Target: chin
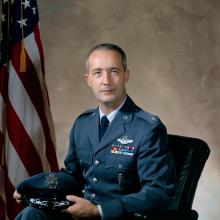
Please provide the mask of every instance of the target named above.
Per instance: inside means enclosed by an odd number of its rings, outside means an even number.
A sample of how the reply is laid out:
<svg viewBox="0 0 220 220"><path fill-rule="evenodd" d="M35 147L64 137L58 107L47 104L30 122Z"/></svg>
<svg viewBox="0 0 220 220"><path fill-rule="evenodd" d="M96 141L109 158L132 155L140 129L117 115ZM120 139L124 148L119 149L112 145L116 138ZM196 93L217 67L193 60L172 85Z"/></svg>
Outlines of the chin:
<svg viewBox="0 0 220 220"><path fill-rule="evenodd" d="M110 103L115 102L116 98L115 100L115 97L103 97L99 99L102 103Z"/></svg>

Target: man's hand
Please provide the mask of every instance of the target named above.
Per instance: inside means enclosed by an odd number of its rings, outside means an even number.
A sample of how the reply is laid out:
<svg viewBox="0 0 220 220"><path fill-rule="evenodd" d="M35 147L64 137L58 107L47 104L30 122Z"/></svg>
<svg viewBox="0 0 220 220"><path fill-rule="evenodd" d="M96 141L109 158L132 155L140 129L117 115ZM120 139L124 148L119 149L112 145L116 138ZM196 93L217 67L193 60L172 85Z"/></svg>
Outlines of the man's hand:
<svg viewBox="0 0 220 220"><path fill-rule="evenodd" d="M22 198L21 194L18 193L16 189L13 195L14 200L15 199L17 203L21 204L22 203L21 196Z"/></svg>
<svg viewBox="0 0 220 220"><path fill-rule="evenodd" d="M98 209L97 206L96 206L89 201L83 198L78 197L73 195L70 195L66 197L67 199L68 200L73 202L74 204L63 211L69 214L74 218L76 219L81 218L100 219L100 214Z"/></svg>

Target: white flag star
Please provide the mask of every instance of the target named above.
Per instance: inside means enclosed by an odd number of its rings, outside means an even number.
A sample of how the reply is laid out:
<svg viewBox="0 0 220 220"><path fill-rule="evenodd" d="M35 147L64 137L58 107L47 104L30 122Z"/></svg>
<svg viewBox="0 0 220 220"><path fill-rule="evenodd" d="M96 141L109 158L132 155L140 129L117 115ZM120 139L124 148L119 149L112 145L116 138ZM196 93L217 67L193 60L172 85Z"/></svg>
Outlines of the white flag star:
<svg viewBox="0 0 220 220"><path fill-rule="evenodd" d="M22 28L22 26L27 26L26 21L27 21L27 17L26 19L22 19L19 21L16 22L20 23L20 28Z"/></svg>
<svg viewBox="0 0 220 220"><path fill-rule="evenodd" d="M21 3L24 5L24 9L27 9L25 8L30 7L30 1L26 0L25 1Z"/></svg>
<svg viewBox="0 0 220 220"><path fill-rule="evenodd" d="M4 0L3 4L4 2L4 5L7 1L8 3L8 0Z"/></svg>
<svg viewBox="0 0 220 220"><path fill-rule="evenodd" d="M38 8L34 7L32 8L33 14L34 15L36 15L36 9Z"/></svg>

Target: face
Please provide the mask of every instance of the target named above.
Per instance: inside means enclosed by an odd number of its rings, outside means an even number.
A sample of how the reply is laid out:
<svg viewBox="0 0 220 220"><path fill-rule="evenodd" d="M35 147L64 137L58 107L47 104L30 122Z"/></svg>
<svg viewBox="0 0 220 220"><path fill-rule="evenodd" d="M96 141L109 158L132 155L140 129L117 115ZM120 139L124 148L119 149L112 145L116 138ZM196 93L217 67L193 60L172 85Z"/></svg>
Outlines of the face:
<svg viewBox="0 0 220 220"><path fill-rule="evenodd" d="M113 51L109 50L100 49L92 52L88 59L88 67L87 72L85 75L85 79L92 90L100 105L110 106L108 107L114 108L121 104L125 97L126 96L125 85L129 78L129 72L123 68L120 55L117 51Z"/></svg>

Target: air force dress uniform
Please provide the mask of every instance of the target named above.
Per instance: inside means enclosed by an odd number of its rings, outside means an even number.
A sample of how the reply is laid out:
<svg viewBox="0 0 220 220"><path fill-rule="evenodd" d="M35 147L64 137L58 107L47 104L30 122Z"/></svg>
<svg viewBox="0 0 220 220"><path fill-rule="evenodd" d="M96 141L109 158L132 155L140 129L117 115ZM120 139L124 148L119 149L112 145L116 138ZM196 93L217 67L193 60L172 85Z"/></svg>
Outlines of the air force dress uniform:
<svg viewBox="0 0 220 220"><path fill-rule="evenodd" d="M167 145L167 135L165 127L159 118L148 113L137 107L131 99L127 97L126 101L113 120L99 142L99 110L97 109L86 111L78 117L74 124L70 134L70 143L69 150L64 162L66 167L65 171L73 176L81 185L85 198L100 206L102 211L102 217L104 220L113 219L126 219L133 213L166 208L171 200L175 190L175 170L171 152Z"/></svg>

